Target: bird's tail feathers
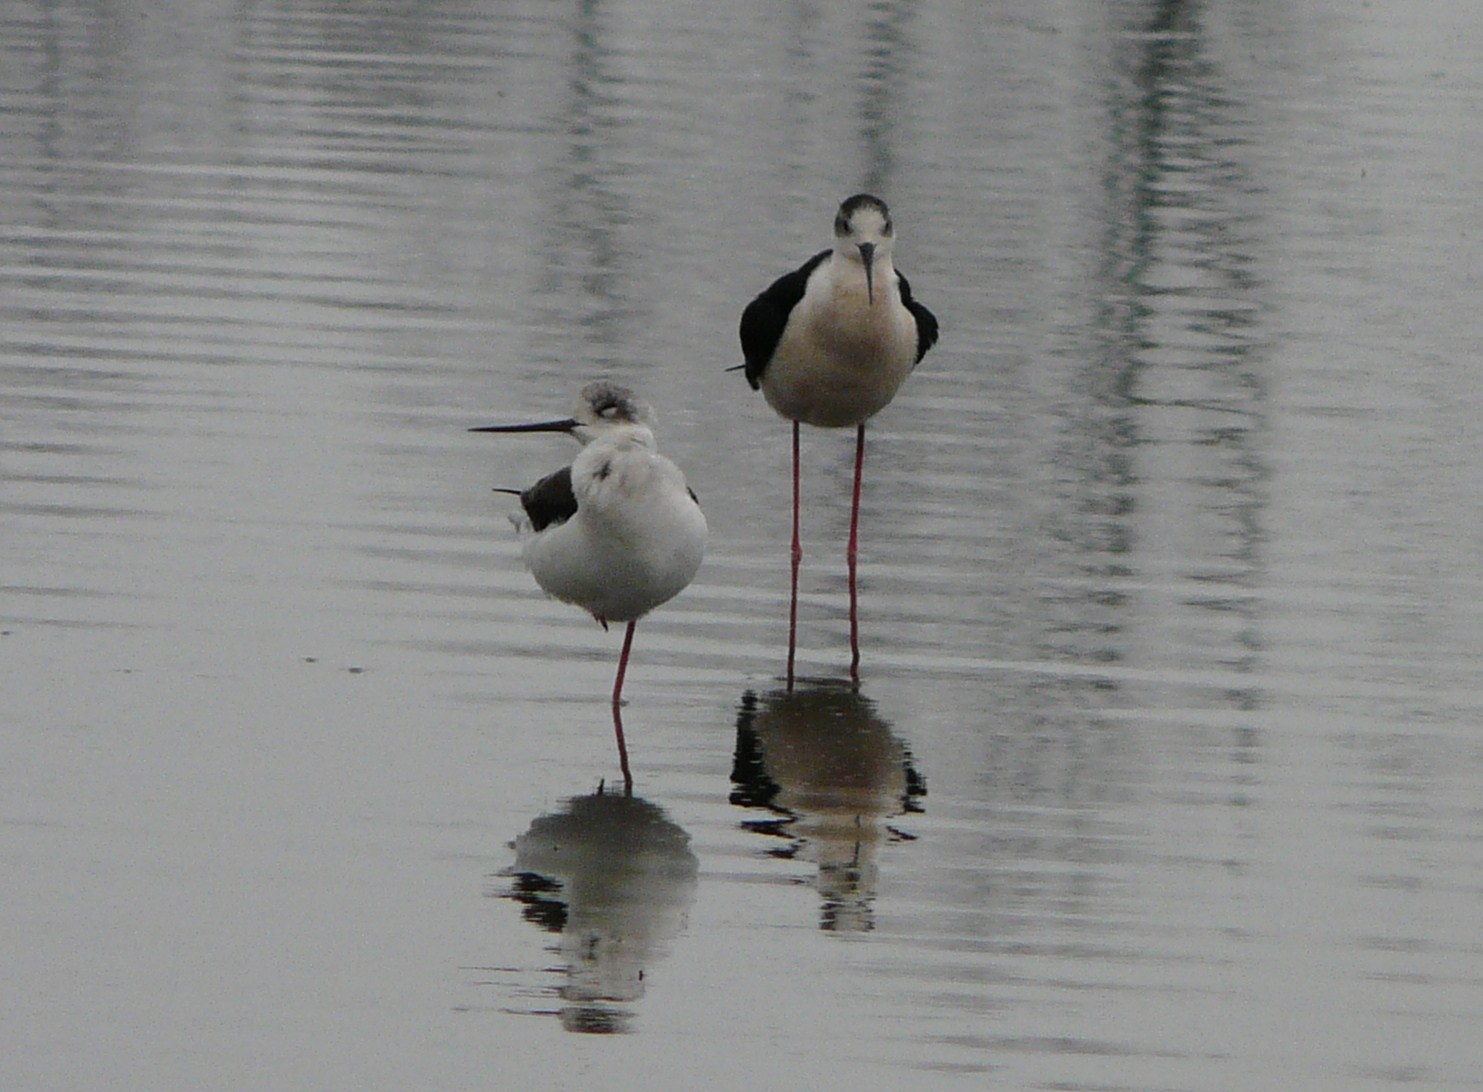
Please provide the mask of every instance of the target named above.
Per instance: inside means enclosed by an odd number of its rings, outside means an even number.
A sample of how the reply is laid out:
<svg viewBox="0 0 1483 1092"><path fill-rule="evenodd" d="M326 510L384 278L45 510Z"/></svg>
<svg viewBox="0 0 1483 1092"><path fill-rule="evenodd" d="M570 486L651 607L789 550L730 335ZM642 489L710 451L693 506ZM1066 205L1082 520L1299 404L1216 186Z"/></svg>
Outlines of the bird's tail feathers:
<svg viewBox="0 0 1483 1092"><path fill-rule="evenodd" d="M523 533L532 529L532 524L528 515L522 507L520 510L508 513L508 518L518 534ZM522 490L506 487L493 487L492 492L522 497L524 495Z"/></svg>

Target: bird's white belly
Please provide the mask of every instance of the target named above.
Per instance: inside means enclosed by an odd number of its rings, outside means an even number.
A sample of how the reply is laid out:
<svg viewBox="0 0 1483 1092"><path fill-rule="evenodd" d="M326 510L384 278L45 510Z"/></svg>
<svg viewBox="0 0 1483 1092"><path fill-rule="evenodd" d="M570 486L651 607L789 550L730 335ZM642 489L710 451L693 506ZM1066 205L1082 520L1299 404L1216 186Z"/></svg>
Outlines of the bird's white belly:
<svg viewBox="0 0 1483 1092"><path fill-rule="evenodd" d="M700 566L707 534L705 518L694 503L657 510L657 506L642 506L626 514L620 525L584 517L584 513L527 541L525 558L539 586L554 598L579 606L605 621L625 622L637 619L675 596L691 582Z"/></svg>
<svg viewBox="0 0 1483 1092"><path fill-rule="evenodd" d="M878 293L876 306L867 308L862 291L857 300L853 295L837 294L831 307L814 307L804 300L805 313L789 324L762 378L762 390L767 403L785 417L818 427L843 427L863 422L886 406L909 374L916 360L916 331L909 314L898 304L883 306Z"/></svg>

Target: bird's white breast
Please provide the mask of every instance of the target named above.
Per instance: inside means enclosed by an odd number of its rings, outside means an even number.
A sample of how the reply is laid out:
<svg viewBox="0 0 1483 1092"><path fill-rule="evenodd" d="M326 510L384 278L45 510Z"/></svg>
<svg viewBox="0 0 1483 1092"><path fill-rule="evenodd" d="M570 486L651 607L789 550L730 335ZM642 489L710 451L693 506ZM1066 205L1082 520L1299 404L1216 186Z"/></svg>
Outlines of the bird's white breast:
<svg viewBox="0 0 1483 1092"><path fill-rule="evenodd" d="M583 451L573 465L573 484L579 505L575 517L530 539L525 556L538 583L549 595L584 608L606 621L629 621L642 616L676 595L693 580L701 562L708 532L705 517L689 494L682 474L674 464L645 445L613 445L595 442Z"/></svg>
<svg viewBox="0 0 1483 1092"><path fill-rule="evenodd" d="M861 423L887 405L912 369L917 356L915 320L901 303L894 270L888 265L877 268L874 300L868 298L863 269L834 258L811 278L802 300L796 305L761 382L766 401L783 416L819 427L840 427Z"/></svg>

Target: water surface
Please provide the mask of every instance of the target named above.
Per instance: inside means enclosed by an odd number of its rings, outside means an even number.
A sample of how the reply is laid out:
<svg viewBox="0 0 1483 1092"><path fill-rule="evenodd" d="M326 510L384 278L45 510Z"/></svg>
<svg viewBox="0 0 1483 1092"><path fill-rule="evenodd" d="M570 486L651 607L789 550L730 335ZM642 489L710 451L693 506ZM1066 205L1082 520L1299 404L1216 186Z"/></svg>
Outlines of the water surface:
<svg viewBox="0 0 1483 1092"><path fill-rule="evenodd" d="M1419 6L1262 3L743 5L464 3L97 4L19 0L0 14L0 676L8 712L0 784L7 959L0 1071L5 1088L481 1088L647 1080L660 1087L1467 1088L1483 1084L1483 741L1483 486L1476 259L1483 13L1462 0ZM944 337L870 431L862 524L862 686L849 687L844 555L853 437L806 432L800 685L785 691L788 429L737 376L736 318L751 294L825 244L835 203L864 188L892 202L901 264ZM623 715L636 791L622 795L607 699L619 639L534 589L492 486L524 486L571 456L559 439L471 437L466 426L562 413L594 375L629 383L658 406L660 438L707 506L712 546L696 584L639 627Z"/></svg>

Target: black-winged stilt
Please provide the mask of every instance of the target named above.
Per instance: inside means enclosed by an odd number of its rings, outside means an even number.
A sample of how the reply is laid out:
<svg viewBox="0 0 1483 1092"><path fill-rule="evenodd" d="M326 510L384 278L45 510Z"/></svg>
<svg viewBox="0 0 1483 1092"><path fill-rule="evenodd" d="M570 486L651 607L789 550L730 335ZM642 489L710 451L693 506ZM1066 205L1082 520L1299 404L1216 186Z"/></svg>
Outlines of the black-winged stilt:
<svg viewBox="0 0 1483 1092"><path fill-rule="evenodd" d="M707 538L707 522L679 467L656 451L652 411L627 389L602 380L582 388L574 417L525 424L484 426L469 431L492 433L563 432L585 444L571 465L548 475L526 490L498 489L519 496L524 515L515 517L517 530L528 533L523 549L524 558L539 586L551 596L589 611L606 630L608 622L627 622L612 695L615 728L627 778L626 753L618 711L636 621L683 590L699 570Z"/></svg>
<svg viewBox="0 0 1483 1092"><path fill-rule="evenodd" d="M889 403L904 380L938 338L938 323L933 313L913 298L906 278L892 265L893 227L887 204L870 194L856 194L840 204L834 225L834 246L815 255L796 270L777 279L746 307L740 323L745 375L752 388L761 390L768 404L793 424L793 535L787 682L793 684L796 640L798 570L801 561L800 514L799 424L829 428L857 426L857 445L847 561L849 575L852 676L858 678L859 651L856 577L859 511L866 421Z"/></svg>

